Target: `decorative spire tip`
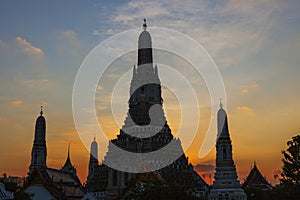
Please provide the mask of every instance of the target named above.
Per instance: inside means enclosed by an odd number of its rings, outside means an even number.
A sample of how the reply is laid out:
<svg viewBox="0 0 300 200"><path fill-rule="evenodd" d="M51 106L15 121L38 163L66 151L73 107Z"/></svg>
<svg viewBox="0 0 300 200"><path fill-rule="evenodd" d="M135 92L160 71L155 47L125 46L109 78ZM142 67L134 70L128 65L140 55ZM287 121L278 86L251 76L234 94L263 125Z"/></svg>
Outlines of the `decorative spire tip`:
<svg viewBox="0 0 300 200"><path fill-rule="evenodd" d="M70 159L70 142L68 142L68 159Z"/></svg>
<svg viewBox="0 0 300 200"><path fill-rule="evenodd" d="M220 98L220 109L224 108L223 107L222 98Z"/></svg>
<svg viewBox="0 0 300 200"><path fill-rule="evenodd" d="M144 19L143 28L143 30L146 30L147 28L146 19Z"/></svg>
<svg viewBox="0 0 300 200"><path fill-rule="evenodd" d="M43 114L43 106L41 106L40 116L44 115Z"/></svg>

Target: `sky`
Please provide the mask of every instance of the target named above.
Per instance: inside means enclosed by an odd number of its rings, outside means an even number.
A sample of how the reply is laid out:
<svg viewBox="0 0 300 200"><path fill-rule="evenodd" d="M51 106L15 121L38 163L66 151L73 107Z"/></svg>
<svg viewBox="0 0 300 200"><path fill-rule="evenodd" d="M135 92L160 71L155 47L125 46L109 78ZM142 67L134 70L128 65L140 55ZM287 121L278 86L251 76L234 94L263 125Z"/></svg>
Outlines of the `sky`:
<svg viewBox="0 0 300 200"><path fill-rule="evenodd" d="M47 123L47 166L60 169L67 156L67 145L71 143L71 161L75 166L82 183L86 180L89 153L77 133L73 118L72 107L73 84L78 70L84 59L96 45L116 34L134 28L140 28L145 17L150 27L168 28L186 34L203 46L212 58L220 71L226 91L226 109L229 119L229 126L233 147L233 155L240 180L244 181L254 161L268 181L276 183L273 177L281 167L281 151L286 148L286 142L299 133L299 111L300 59L299 55L300 49L300 4L298 0L273 0L251 1L226 0L148 1L50 1L6 1L0 1L0 166L0 173L6 173L10 175L25 176L28 171L34 134L34 125L40 110L40 105L44 105L44 113ZM204 84L199 84L197 96L203 100L200 104L201 119L198 133L186 153L190 160L202 174L214 174L215 149L203 158L199 158L199 151L208 126L210 113L209 96ZM166 88L163 92L165 112L171 128L175 135L180 123L177 98ZM118 126L108 114L100 109L99 117L102 121L107 135L111 139L118 134ZM109 98L104 98L99 92L99 98L103 104L109 103ZM126 110L128 100L125 96L121 101ZM118 119L125 119L126 113L119 113ZM162 53L154 54L154 63ZM105 148L106 144L99 142L99 146ZM95 133L91 133L91 142ZM137 38L130 42L137 43ZM213 102L218 103L217 98ZM102 156L106 153L100 152Z"/></svg>

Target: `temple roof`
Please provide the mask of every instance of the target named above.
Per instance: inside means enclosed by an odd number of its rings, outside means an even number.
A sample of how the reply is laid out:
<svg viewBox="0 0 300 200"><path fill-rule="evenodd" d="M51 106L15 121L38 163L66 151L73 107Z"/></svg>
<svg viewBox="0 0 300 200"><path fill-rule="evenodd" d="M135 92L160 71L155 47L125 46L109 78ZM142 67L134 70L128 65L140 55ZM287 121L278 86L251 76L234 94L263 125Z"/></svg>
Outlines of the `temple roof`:
<svg viewBox="0 0 300 200"><path fill-rule="evenodd" d="M32 173L29 175L28 180L24 189L28 188L28 187L37 185L41 185L57 199L62 198L62 195L68 199L70 198L73 199L80 199L84 195L84 191L80 181L77 176L70 172L65 172L61 170L50 168L41 167L37 168L38 167L34 168Z"/></svg>
<svg viewBox="0 0 300 200"><path fill-rule="evenodd" d="M255 162L254 161L254 165L249 174L247 177L247 178L243 185L245 187L254 187L262 189L272 189L271 183L270 185L265 178L258 169Z"/></svg>
<svg viewBox="0 0 300 200"><path fill-rule="evenodd" d="M229 135L228 122L227 115L226 111L222 108L222 105L219 110L217 115L218 125L218 137L221 138L227 138L231 137Z"/></svg>
<svg viewBox="0 0 300 200"><path fill-rule="evenodd" d="M66 161L64 165L61 170L67 172L69 172L76 173L76 169L75 168L72 164L70 158L70 143L68 146L68 153Z"/></svg>

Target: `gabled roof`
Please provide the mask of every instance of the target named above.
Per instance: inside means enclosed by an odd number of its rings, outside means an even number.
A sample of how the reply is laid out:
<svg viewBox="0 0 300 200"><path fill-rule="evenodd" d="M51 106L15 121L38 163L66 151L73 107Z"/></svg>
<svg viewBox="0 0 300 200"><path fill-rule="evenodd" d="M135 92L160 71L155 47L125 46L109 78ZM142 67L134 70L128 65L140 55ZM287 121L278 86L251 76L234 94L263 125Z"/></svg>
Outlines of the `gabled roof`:
<svg viewBox="0 0 300 200"><path fill-rule="evenodd" d="M71 197L73 198L77 197L81 197L84 195L84 191L80 181L76 174L74 174L71 172L67 172L60 170L49 168L46 169L48 175L51 179L54 184L58 187L62 189L64 194L69 198Z"/></svg>
<svg viewBox="0 0 300 200"><path fill-rule="evenodd" d="M25 190L29 187L33 185L41 185L54 197L58 199L60 198L64 199L63 196L64 196L61 191L51 180L51 179L48 174L45 167L35 167L30 173L25 186L23 189Z"/></svg>
<svg viewBox="0 0 300 200"><path fill-rule="evenodd" d="M80 181L77 176L70 172L66 172L57 169L40 167L41 168L34 168L31 174L29 175L27 184L26 188L32 185L43 185L47 191L52 194L55 198L66 199L81 199L82 196L84 196L84 191Z"/></svg>
<svg viewBox="0 0 300 200"><path fill-rule="evenodd" d="M247 178L243 185L245 187L254 187L262 189L272 189L272 188L271 184L267 182L267 181L260 172L257 167L255 162L254 161L254 165L249 174L247 177Z"/></svg>

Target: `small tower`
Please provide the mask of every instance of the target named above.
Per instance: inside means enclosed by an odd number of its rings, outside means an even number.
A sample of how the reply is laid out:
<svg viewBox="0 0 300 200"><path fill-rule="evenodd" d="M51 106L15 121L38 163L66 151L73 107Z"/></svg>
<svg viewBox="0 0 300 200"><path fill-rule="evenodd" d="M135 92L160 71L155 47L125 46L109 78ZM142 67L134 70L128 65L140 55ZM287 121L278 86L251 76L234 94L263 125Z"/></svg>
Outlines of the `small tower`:
<svg viewBox="0 0 300 200"><path fill-rule="evenodd" d="M209 200L222 200L233 199L246 200L247 196L246 195L241 187L237 174L235 165L232 156L232 146L228 126L227 114L223 107L222 102L220 102L220 108L217 115L218 125L218 135L216 145L216 166L215 179L213 183L212 189L209 196Z"/></svg>
<svg viewBox="0 0 300 200"><path fill-rule="evenodd" d="M36 119L35 131L31 157L31 163L29 169L30 169L29 173L31 172L33 168L38 167L42 167L40 166L46 167L46 158L47 154L46 141L46 121L43 115L43 107L41 106L40 116Z"/></svg>
<svg viewBox="0 0 300 200"><path fill-rule="evenodd" d="M89 165L88 176L88 180L91 179L91 178L96 172L98 165L98 145L96 141L96 140L95 136L94 139L92 143L91 144L90 156Z"/></svg>
<svg viewBox="0 0 300 200"><path fill-rule="evenodd" d="M66 161L64 165L61 169L61 171L68 172L72 172L70 173L76 174L76 170L74 166L72 164L70 158L70 142L68 145L68 152Z"/></svg>

